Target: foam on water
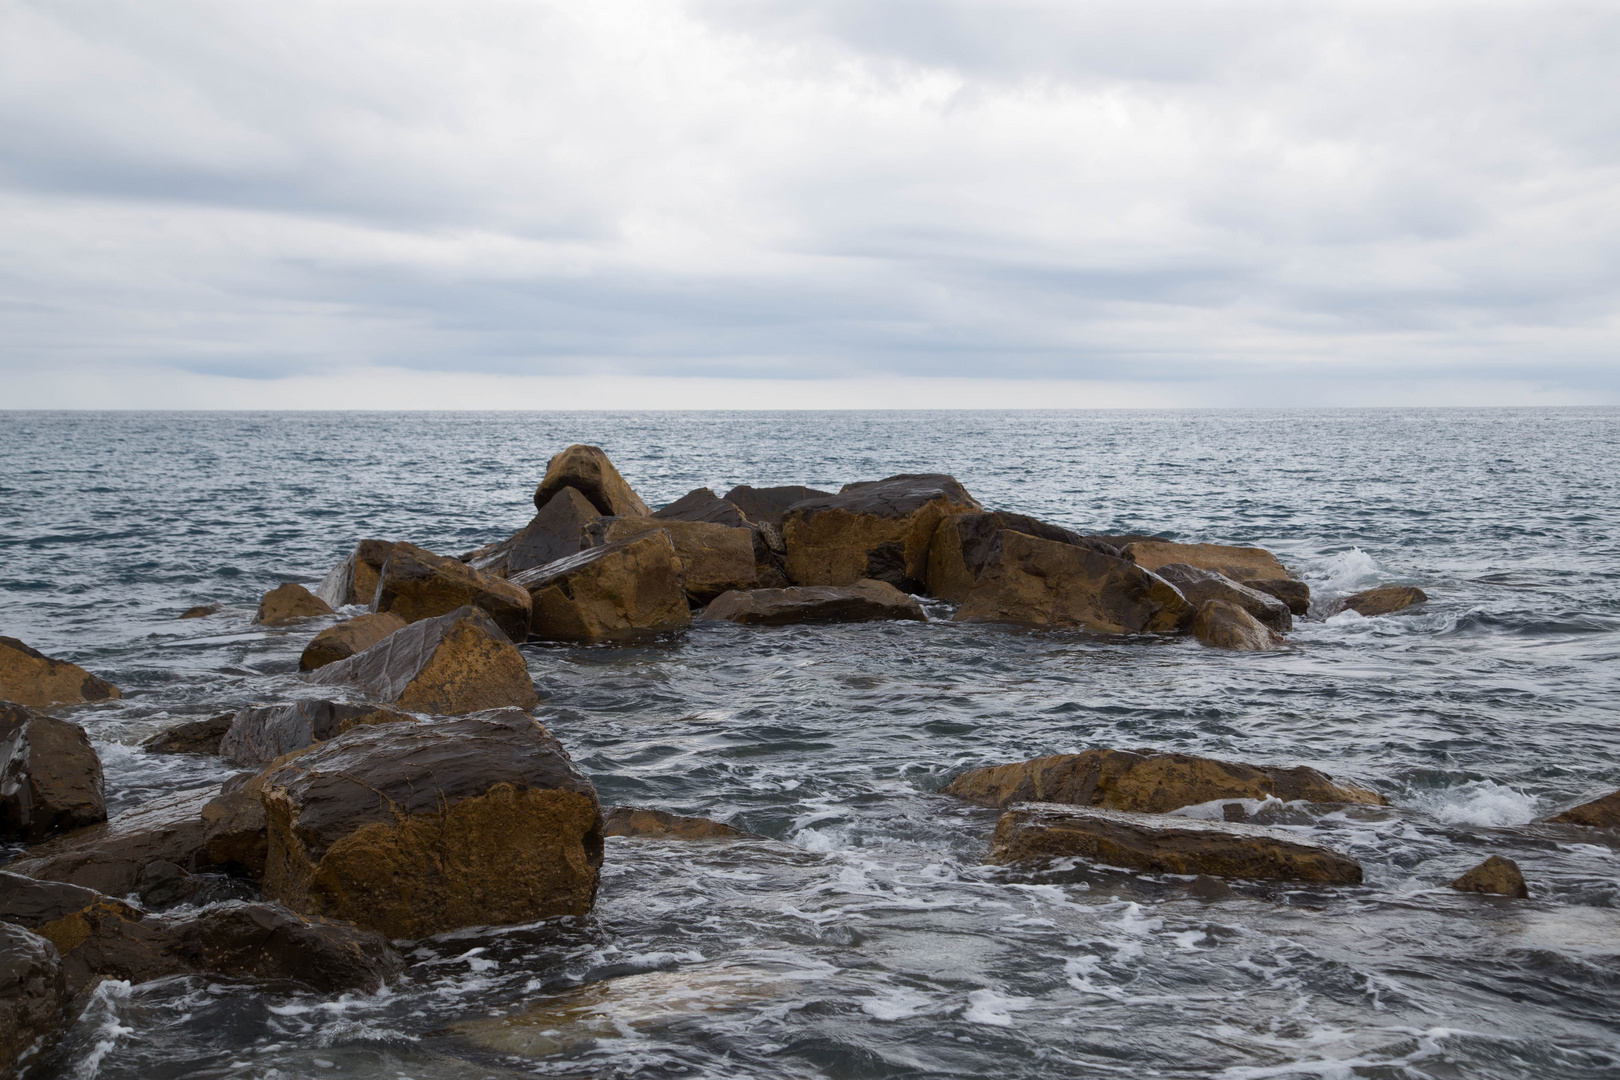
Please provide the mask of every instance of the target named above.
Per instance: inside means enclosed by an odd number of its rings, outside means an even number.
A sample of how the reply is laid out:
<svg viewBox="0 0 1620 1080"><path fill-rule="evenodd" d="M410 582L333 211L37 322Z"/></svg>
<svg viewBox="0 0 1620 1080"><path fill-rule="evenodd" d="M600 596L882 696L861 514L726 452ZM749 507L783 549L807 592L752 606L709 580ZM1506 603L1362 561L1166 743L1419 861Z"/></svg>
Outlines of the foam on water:
<svg viewBox="0 0 1620 1080"><path fill-rule="evenodd" d="M1413 808L1425 811L1436 820L1453 825L1504 826L1525 824L1539 816L1538 800L1533 796L1515 788L1492 780L1470 780L1453 787L1416 791L1408 804Z"/></svg>

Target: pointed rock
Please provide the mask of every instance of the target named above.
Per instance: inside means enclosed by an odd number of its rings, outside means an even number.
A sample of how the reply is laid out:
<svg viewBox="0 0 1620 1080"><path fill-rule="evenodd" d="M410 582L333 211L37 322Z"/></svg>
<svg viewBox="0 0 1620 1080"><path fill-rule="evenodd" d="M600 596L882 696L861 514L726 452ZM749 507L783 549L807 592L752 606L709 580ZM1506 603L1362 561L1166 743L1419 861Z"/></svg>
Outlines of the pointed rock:
<svg viewBox="0 0 1620 1080"><path fill-rule="evenodd" d="M585 550L592 545L586 529L603 515L575 488L565 487L556 492L525 527L507 540L481 548L461 557L473 568L497 577L508 578L520 572L542 566Z"/></svg>
<svg viewBox="0 0 1620 1080"><path fill-rule="evenodd" d="M1223 600L1241 607L1255 619L1274 632L1283 633L1293 629L1293 617L1288 604L1270 593L1250 588L1214 571L1203 570L1186 564L1167 564L1152 571L1175 586L1192 605L1200 607L1209 600Z"/></svg>
<svg viewBox="0 0 1620 1080"><path fill-rule="evenodd" d="M1120 552L1114 547L1025 515L1003 512L981 512L949 515L941 520L930 542L927 569L927 594L959 602L964 601L992 556L997 532L1008 530L1050 541L1085 548L1117 558Z"/></svg>
<svg viewBox="0 0 1620 1080"><path fill-rule="evenodd" d="M204 719L180 724L164 730L143 740L140 745L147 753L185 753L218 755L220 748L220 743L234 720L235 713L223 713Z"/></svg>
<svg viewBox="0 0 1620 1080"><path fill-rule="evenodd" d="M1394 613L1427 601L1428 597L1421 589L1409 586L1389 585L1363 591L1337 601L1330 607L1334 614L1352 609L1365 617L1374 617Z"/></svg>
<svg viewBox="0 0 1620 1080"><path fill-rule="evenodd" d="M52 659L14 638L0 636L0 699L35 708L121 698L121 692L114 686L90 674L77 665Z"/></svg>
<svg viewBox="0 0 1620 1080"><path fill-rule="evenodd" d="M1579 805L1547 819L1551 823L1566 824L1605 829L1620 829L1620 790L1592 801Z"/></svg>
<svg viewBox="0 0 1620 1080"><path fill-rule="evenodd" d="M600 447L585 445L573 445L553 457L548 464L545 476L534 496L536 508L543 508L559 490L565 487L574 487L604 516L650 516L652 511L623 478Z"/></svg>
<svg viewBox="0 0 1620 1080"><path fill-rule="evenodd" d="M1292 616L1305 616L1310 610L1311 590L1305 582L1292 579L1276 579L1250 578L1240 582L1243 586L1279 599L1286 604Z"/></svg>

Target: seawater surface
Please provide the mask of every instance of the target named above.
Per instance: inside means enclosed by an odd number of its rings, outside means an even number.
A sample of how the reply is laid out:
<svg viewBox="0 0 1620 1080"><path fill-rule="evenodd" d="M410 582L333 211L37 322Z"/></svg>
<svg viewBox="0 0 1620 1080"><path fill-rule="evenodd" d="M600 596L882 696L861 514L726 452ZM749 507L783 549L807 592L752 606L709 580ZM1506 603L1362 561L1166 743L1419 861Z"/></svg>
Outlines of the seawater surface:
<svg viewBox="0 0 1620 1080"><path fill-rule="evenodd" d="M163 727L245 705L313 695L295 676L298 652L322 621L283 630L250 625L259 594L285 579L313 584L364 536L403 538L452 555L505 536L526 522L547 458L570 442L598 443L654 507L697 487L802 483L825 488L902 472L950 471L983 502L1079 529L1261 545L1273 550L1325 600L1381 582L1419 584L1432 600L1412 615L1301 620L1282 652L1228 655L1186 639L1124 639L957 624L933 601L931 623L763 629L701 624L680 638L634 647L524 646L547 723L598 786L602 799L718 818L770 839L729 845L610 839L598 907L587 920L457 933L402 946L410 965L401 983L372 997L195 978L101 986L57 1053L31 1075L51 1077L740 1077L1612 1077L1620 1075L1620 863L1613 836L1533 821L1620 786L1620 411L1571 409L1470 411L642 414L5 414L0 436L0 630L119 684L124 700L69 710L101 751L113 810L230 775L217 761L143 755L133 744ZM1176 749L1259 763L1307 764L1384 792L1390 808L1291 808L1288 827L1356 855L1367 874L1358 888L1251 887L1219 903L1190 898L1183 881L1071 867L1030 874L985 865L995 814L935 794L963 768L1096 747ZM1493 852L1519 861L1533 894L1527 902L1454 893L1445 883ZM217 616L177 622L181 609L222 602Z"/></svg>

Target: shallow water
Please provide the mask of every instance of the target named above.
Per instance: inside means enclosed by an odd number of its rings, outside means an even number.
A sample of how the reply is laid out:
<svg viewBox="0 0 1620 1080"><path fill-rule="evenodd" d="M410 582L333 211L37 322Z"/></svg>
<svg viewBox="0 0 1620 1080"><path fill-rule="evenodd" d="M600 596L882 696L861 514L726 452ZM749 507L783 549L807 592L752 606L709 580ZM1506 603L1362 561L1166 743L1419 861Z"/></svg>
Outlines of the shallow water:
<svg viewBox="0 0 1620 1080"><path fill-rule="evenodd" d="M284 579L314 583L364 535L404 538L453 554L507 535L526 521L546 458L569 442L597 442L655 507L701 485L804 483L825 488L906 471L951 471L982 501L1090 532L1136 531L1270 547L1324 599L1379 582L1413 582L1433 598L1416 615L1300 621L1285 652L1225 655L1188 640L1123 640L950 623L943 604L932 623L768 629L703 624L677 640L629 648L525 647L544 702L539 714L596 782L603 798L728 820L769 839L728 845L610 839L598 908L588 920L449 935L412 945L404 982L376 996L322 997L289 989L196 979L104 986L40 1077L471 1077L520 1076L1616 1077L1620 1064L1620 859L1613 836L1528 823L1620 785L1620 411L1590 410L1187 413L510 414L5 414L0 431L0 630L111 679L126 699L71 711L103 753L113 809L229 775L218 763L142 755L129 747L161 727L255 702L309 695L293 673L312 626L270 631L249 625L259 594ZM1030 875L982 865L995 815L933 794L962 768L1108 745L1186 750L1256 762L1310 765L1383 791L1392 807L1290 813L1291 827L1359 857L1367 882L1351 889L1247 888L1216 904L1189 898L1182 882L1070 868ZM1493 852L1522 864L1531 901L1454 894L1444 883ZM176 622L185 606L218 601L221 615Z"/></svg>

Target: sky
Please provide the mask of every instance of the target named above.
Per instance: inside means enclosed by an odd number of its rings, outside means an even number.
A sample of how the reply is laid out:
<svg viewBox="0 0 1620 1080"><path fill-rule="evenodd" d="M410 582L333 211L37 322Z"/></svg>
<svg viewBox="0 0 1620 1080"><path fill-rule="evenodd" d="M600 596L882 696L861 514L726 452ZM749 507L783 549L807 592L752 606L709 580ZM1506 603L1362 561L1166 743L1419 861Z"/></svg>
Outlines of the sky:
<svg viewBox="0 0 1620 1080"><path fill-rule="evenodd" d="M1620 3L918 3L911 0L272 3L0 2L0 408L478 408L1111 407L1620 404Z"/></svg>

